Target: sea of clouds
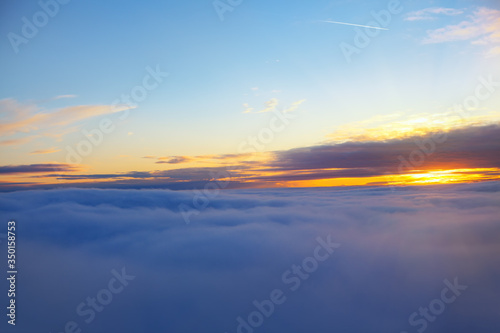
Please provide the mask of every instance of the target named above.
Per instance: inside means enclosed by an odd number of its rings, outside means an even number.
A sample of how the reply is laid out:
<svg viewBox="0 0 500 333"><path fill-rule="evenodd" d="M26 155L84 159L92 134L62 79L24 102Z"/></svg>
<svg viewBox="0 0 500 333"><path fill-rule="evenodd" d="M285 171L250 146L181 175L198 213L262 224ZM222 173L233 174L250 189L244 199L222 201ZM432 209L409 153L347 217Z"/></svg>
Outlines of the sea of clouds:
<svg viewBox="0 0 500 333"><path fill-rule="evenodd" d="M1 332L37 332L148 333L156 332L251 333L303 333L462 332L499 333L500 326L500 181L471 184L392 188L382 187L342 188L226 190L211 199L208 206L186 224L179 210L180 203L191 204L194 195L191 191L146 190L64 189L0 193L0 233L6 233L8 220L17 222L17 315L15 328L7 324L7 280L0 280ZM0 237L0 270L6 272L7 239ZM96 309L87 304L88 298L101 300ZM418 311L433 307L426 317ZM293 265L301 268L301 273L294 273Z"/></svg>

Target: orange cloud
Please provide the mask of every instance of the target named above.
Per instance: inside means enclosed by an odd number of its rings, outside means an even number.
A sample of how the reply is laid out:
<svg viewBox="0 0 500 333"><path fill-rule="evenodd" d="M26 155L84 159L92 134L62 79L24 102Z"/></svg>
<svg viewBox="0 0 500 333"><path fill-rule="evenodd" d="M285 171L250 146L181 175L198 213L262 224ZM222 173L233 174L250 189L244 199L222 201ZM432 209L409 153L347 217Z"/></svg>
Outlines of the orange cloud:
<svg viewBox="0 0 500 333"><path fill-rule="evenodd" d="M30 154L48 154L58 152L62 150L54 147L44 150L39 150L31 152Z"/></svg>
<svg viewBox="0 0 500 333"><path fill-rule="evenodd" d="M130 109L132 107L126 106L100 105L84 105L65 107L52 112L41 112L37 106L33 105L23 105L12 99L0 100L0 112L4 114L4 118L0 125L0 132L2 136L8 136L19 132L24 133L32 132L37 130L58 127L62 127L76 123L82 120L107 114L114 113Z"/></svg>

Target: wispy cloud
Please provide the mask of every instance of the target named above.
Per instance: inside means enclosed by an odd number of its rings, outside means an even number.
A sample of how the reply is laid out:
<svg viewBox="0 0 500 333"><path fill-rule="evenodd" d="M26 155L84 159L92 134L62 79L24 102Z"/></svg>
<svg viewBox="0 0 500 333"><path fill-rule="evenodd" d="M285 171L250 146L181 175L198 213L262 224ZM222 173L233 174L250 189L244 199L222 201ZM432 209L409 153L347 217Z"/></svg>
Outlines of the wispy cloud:
<svg viewBox="0 0 500 333"><path fill-rule="evenodd" d="M294 111L307 100L303 99L292 103L288 108L283 111L285 113Z"/></svg>
<svg viewBox="0 0 500 333"><path fill-rule="evenodd" d="M10 136L19 133L23 134L41 131L44 135L57 137L59 133L68 133L67 126L76 124L80 121L103 115L114 113L130 109L132 107L126 106L102 105L83 105L71 106L48 111L40 108L36 105L31 104L25 105L11 98L0 100L0 113L2 117L0 120L0 136ZM18 139L10 139L3 142L14 144ZM76 130L75 126L70 132ZM19 144L23 141L17 141Z"/></svg>
<svg viewBox="0 0 500 333"><path fill-rule="evenodd" d="M44 150L37 150L30 153L31 154L48 154L58 152L62 150L55 147Z"/></svg>
<svg viewBox="0 0 500 333"><path fill-rule="evenodd" d="M274 111L279 103L278 99L274 98L273 98L265 103L265 108L260 110L254 113L263 113L270 112Z"/></svg>
<svg viewBox="0 0 500 333"><path fill-rule="evenodd" d="M448 25L442 28L427 31L427 37L423 40L423 44L433 44L458 41L471 41L471 44L478 45L482 45L487 48L486 55L489 56L500 55L500 11L483 7L476 10L466 20L454 25Z"/></svg>
<svg viewBox="0 0 500 333"><path fill-rule="evenodd" d="M68 94L66 95L60 95L53 98L55 100L63 99L72 98L76 98L77 96L78 95Z"/></svg>
<svg viewBox="0 0 500 333"><path fill-rule="evenodd" d="M436 19L438 15L453 16L463 14L463 10L450 8L446 8L432 7L433 8L428 8L408 13L405 18L405 20L410 21L414 21L427 20Z"/></svg>
<svg viewBox="0 0 500 333"><path fill-rule="evenodd" d="M20 145L25 144L31 141L37 137L39 136L28 136L30 137L25 137L17 139L11 139L0 141L0 146L16 145Z"/></svg>
<svg viewBox="0 0 500 333"><path fill-rule="evenodd" d="M200 162L205 164L210 162L214 162L219 163L222 161L238 161L251 155L249 152L244 154L230 154L210 155L188 156L166 156L162 157L148 156L144 156L143 158L153 159L157 160L156 164L180 164L187 163Z"/></svg>
<svg viewBox="0 0 500 333"><path fill-rule="evenodd" d="M265 102L265 104L264 108L258 111L253 111L256 109L247 104L246 102L243 106L245 107L245 111L242 113L264 113L271 112L275 111L279 104L279 100L277 98L273 98L268 101ZM284 113L293 111L297 109L297 108L307 100L303 99L298 101L291 103L289 107L283 110Z"/></svg>
<svg viewBox="0 0 500 333"><path fill-rule="evenodd" d="M243 112L244 113L251 113L254 109L253 107L249 107L251 106L247 103L244 103L243 106L245 109Z"/></svg>

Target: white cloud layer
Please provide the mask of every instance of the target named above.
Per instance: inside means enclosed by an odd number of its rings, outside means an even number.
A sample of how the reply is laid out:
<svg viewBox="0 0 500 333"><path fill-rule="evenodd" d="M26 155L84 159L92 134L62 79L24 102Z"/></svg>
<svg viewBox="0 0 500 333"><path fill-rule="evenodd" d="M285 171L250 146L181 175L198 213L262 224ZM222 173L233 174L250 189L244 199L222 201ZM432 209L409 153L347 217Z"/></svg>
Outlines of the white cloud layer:
<svg viewBox="0 0 500 333"><path fill-rule="evenodd" d="M192 192L157 190L76 190L23 191L0 194L0 222L15 219L17 223L19 279L19 318L15 329L8 328L4 319L0 324L1 332L61 332L68 321L74 320L84 332L207 332L212 333L237 332L237 316L245 316L255 310L252 301L268 299L270 291L279 287L286 292L287 299L255 332L370 333L416 331L408 322L409 315L439 296L445 279L467 285L468 289L433 322L429 322L426 332L467 332L498 333L499 290L500 227L500 182L474 184L400 188L284 189L224 191L210 201L210 205L186 225L178 211L179 203L192 204ZM328 236L342 245L293 293L282 283L282 274L294 264L299 264L316 248L316 238ZM75 313L77 305L107 286L112 269L122 269L136 277L89 325ZM0 290L7 290L6 280L1 279ZM5 254L6 242L1 242L0 249ZM0 268L5 272L5 261L1 260Z"/></svg>

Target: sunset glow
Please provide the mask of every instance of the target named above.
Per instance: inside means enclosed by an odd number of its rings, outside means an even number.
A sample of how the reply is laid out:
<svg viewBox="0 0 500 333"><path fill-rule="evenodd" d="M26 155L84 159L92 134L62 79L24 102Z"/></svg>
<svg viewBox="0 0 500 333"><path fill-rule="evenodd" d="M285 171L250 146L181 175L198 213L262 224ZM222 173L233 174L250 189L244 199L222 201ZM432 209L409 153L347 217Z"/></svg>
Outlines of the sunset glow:
<svg viewBox="0 0 500 333"><path fill-rule="evenodd" d="M0 254L1 333L414 333L500 333L500 284L500 0L362 0L266 1L246 0L142 1L0 0Z"/></svg>
<svg viewBox="0 0 500 333"><path fill-rule="evenodd" d="M487 4L465 8L407 8L402 4L392 4L388 26L359 21L353 11L344 8L345 19L310 17L294 20L282 18L279 22L262 22L263 33L248 35L248 25L237 20L231 23L239 34L217 38L221 27L209 16L196 23L203 35L187 33L191 49L169 29L165 35L157 28L148 43L155 57L146 57L138 48L121 52L126 71L118 65L104 66L104 62L114 64L117 60L93 46L92 52L106 58L97 64L79 52L47 67L44 61L56 47L43 44L38 48L14 38L15 32L7 32L6 46L0 54L5 74L13 78L0 97L0 190L64 187L197 189L217 180L227 183L228 189L247 188L423 185L498 180L500 141L499 49L500 9ZM77 50L81 45L69 35L57 36L44 32L54 45L61 43ZM191 31L178 16L169 14L167 21L181 30ZM93 29L88 34L104 45L115 45ZM223 20L232 10L218 4L215 17ZM18 53L27 58L30 70L20 71ZM87 22L78 19L71 31L87 30ZM270 32L273 37L265 41L256 35ZM283 48L276 48L272 40L282 40ZM140 29L146 37L152 32L145 26ZM232 51L242 55L240 59L230 56ZM8 26L15 30L16 22L10 20ZM55 75L54 81L40 80ZM98 79L87 68L94 68ZM362 37L363 29L371 29ZM74 68L73 63L85 64Z"/></svg>

